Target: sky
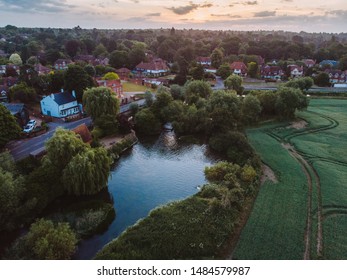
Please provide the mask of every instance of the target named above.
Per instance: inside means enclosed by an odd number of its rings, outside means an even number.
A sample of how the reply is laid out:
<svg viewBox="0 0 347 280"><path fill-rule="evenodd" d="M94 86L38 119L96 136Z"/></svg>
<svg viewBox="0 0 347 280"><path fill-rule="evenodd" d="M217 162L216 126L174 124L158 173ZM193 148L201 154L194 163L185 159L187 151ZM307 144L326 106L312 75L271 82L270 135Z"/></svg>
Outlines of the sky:
<svg viewBox="0 0 347 280"><path fill-rule="evenodd" d="M259 30L281 30L298 32L302 31L309 32L325 32L334 33L347 32L347 9L346 0L216 0L212 1L198 0L193 1L177 0L168 1L162 0L0 0L0 26L13 25L20 27L49 27L72 28L78 25L83 28L128 29L167 28L173 27L179 29L185 28L219 30L240 30L244 31Z"/></svg>

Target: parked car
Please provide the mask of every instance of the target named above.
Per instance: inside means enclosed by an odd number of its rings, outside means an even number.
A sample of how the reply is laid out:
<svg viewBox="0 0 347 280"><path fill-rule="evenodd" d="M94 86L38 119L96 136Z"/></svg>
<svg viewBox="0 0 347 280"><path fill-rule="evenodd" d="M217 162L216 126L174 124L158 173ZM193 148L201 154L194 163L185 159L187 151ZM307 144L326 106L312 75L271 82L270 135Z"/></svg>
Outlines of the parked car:
<svg viewBox="0 0 347 280"><path fill-rule="evenodd" d="M24 129L23 128L23 132L28 133L29 133L33 130L35 126L33 125L28 125L30 124L26 125Z"/></svg>
<svg viewBox="0 0 347 280"><path fill-rule="evenodd" d="M23 132L28 133L29 133L35 128L36 124L36 120L29 120L29 121L25 127L24 126Z"/></svg>
<svg viewBox="0 0 347 280"><path fill-rule="evenodd" d="M26 124L29 125L33 125L35 128L36 124L36 120L28 120L30 121Z"/></svg>

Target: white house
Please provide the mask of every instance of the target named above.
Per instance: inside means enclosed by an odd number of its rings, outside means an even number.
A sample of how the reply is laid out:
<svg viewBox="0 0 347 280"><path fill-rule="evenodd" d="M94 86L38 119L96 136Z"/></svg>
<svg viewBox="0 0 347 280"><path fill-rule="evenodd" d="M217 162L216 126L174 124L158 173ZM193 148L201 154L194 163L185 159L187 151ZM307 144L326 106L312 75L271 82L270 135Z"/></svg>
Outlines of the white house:
<svg viewBox="0 0 347 280"><path fill-rule="evenodd" d="M169 68L164 60L160 59L161 58L158 58L154 59L150 62L142 62L135 67L135 71L142 74L144 76L152 76L157 77L165 75L169 72Z"/></svg>
<svg viewBox="0 0 347 280"><path fill-rule="evenodd" d="M45 115L54 117L59 118L63 118L75 116L80 113L80 108L77 102L75 91L72 91L72 94L66 91L64 92L62 92L49 95L44 98L40 101L42 113Z"/></svg>

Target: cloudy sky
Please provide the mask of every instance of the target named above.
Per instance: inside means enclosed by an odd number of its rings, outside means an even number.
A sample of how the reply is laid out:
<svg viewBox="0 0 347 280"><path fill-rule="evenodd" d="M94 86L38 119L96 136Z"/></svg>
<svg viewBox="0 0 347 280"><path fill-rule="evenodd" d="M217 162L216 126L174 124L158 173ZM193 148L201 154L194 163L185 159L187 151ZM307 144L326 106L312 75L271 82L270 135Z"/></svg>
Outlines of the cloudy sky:
<svg viewBox="0 0 347 280"><path fill-rule="evenodd" d="M78 25L84 28L159 28L185 28L223 30L225 29L238 30L277 30L317 32L331 32L338 33L347 31L347 9L346 0L217 0L213 1L197 0L188 1L182 0L167 1L163 0L0 0L0 27L9 24L24 27L55 27L70 28Z"/></svg>

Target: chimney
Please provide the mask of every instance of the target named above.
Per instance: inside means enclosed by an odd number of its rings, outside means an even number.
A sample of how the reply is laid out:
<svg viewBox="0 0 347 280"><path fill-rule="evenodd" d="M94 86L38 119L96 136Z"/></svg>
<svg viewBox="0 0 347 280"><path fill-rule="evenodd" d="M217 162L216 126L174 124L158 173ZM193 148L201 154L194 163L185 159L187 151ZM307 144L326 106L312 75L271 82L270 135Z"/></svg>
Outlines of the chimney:
<svg viewBox="0 0 347 280"><path fill-rule="evenodd" d="M55 99L54 94L52 92L51 97L54 101Z"/></svg>
<svg viewBox="0 0 347 280"><path fill-rule="evenodd" d="M63 87L62 89L61 87L61 93L65 92L64 91Z"/></svg>
<svg viewBox="0 0 347 280"><path fill-rule="evenodd" d="M75 97L76 99L76 95L75 90L72 90L72 94L74 98Z"/></svg>

